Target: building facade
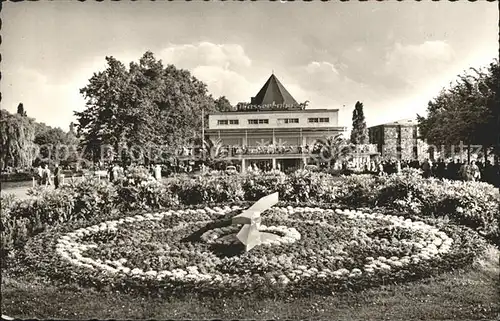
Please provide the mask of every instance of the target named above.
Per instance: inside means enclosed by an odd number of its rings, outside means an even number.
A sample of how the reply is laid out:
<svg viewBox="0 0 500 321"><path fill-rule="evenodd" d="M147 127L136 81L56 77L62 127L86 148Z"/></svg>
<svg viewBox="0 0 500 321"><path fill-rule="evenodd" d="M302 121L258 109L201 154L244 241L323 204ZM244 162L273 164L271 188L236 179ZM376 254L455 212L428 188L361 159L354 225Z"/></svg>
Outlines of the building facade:
<svg viewBox="0 0 500 321"><path fill-rule="evenodd" d="M384 159L402 160L422 160L429 157L428 146L424 141L418 138L418 122L413 119L406 119L379 125L368 128L370 143L377 145L377 149L378 151Z"/></svg>
<svg viewBox="0 0 500 321"><path fill-rule="evenodd" d="M274 169L285 169L291 167L302 167L309 162L310 150L318 139L334 135L342 132L347 129L338 125L338 109L306 109L307 102L300 104L295 100L274 75L272 75L255 97L251 98L251 104L239 103L236 111L221 112L210 114L206 134L207 138L213 142L217 141L231 151L224 158L238 163L243 171L250 165L266 163Z"/></svg>

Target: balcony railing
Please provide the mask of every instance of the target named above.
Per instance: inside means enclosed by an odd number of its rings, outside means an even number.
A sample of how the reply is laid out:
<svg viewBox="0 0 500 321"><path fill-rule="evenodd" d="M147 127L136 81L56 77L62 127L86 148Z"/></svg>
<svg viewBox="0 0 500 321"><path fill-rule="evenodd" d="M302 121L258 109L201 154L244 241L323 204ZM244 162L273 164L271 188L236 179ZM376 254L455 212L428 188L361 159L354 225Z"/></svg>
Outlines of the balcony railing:
<svg viewBox="0 0 500 321"><path fill-rule="evenodd" d="M319 153L327 147L319 145L289 146L277 146L273 145L263 146L237 146L225 146L213 148L213 150L209 153L218 157L223 157L245 155L264 155L268 154L272 155L281 154L288 154L286 155L294 154L305 155ZM373 154L377 153L377 145L371 144L366 144L362 145L346 145L345 148L349 148L348 154L354 154L358 153L367 154ZM185 148L178 153L177 156L182 156L187 157L202 154L201 149L194 147Z"/></svg>

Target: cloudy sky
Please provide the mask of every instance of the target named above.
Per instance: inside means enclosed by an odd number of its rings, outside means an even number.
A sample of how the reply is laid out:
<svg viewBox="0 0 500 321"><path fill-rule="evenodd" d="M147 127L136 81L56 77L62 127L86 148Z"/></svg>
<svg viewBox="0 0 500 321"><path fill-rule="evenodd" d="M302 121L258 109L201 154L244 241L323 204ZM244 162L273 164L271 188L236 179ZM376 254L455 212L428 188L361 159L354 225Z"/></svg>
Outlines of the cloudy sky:
<svg viewBox="0 0 500 321"><path fill-rule="evenodd" d="M56 1L5 3L2 12L2 56L1 107L14 112L21 101L29 115L50 125L67 129L75 110L85 109L85 103L79 92L93 73L103 69L105 56L114 56L127 64L149 50L164 62L188 69L198 78L208 84L209 91L216 97L224 95L234 104L248 100L258 92L272 71L299 102L309 100L311 108L340 108L340 125L349 126L355 101L363 101L368 126L425 113L426 103L460 73L472 66L477 67L489 64L498 54L498 11L496 3L402 2L369 3L351 2L345 3L213 2L112 2L108 3Z"/></svg>

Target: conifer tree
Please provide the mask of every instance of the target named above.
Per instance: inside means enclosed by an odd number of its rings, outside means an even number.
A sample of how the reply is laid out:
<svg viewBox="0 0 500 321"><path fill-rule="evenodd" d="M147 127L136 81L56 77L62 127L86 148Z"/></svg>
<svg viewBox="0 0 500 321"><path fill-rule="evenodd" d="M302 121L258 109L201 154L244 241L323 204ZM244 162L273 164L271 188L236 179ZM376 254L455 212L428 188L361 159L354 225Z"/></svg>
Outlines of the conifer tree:
<svg viewBox="0 0 500 321"><path fill-rule="evenodd" d="M368 131L363 110L363 104L358 101L355 105L355 110L354 108L352 120L353 122L353 127L351 133L351 143L356 144L368 144Z"/></svg>

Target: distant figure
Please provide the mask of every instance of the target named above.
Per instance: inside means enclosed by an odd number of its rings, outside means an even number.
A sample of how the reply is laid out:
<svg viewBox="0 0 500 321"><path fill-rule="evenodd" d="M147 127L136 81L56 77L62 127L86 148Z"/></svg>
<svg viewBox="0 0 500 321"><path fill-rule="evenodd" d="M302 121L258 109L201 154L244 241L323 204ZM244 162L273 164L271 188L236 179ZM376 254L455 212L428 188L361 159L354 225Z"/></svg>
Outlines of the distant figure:
<svg viewBox="0 0 500 321"><path fill-rule="evenodd" d="M402 173L401 172L401 163L398 159L398 161L396 161L395 166L395 170L396 174Z"/></svg>
<svg viewBox="0 0 500 321"><path fill-rule="evenodd" d="M423 176L425 178L429 178L431 175L431 167L432 165L430 161L426 158L422 164Z"/></svg>
<svg viewBox="0 0 500 321"><path fill-rule="evenodd" d="M119 178L121 171L121 167L116 164L112 167L112 171L113 181L117 180Z"/></svg>
<svg viewBox="0 0 500 321"><path fill-rule="evenodd" d="M37 184L38 186L42 185L43 175L43 169L41 165L39 165L36 170L36 176Z"/></svg>
<svg viewBox="0 0 500 321"><path fill-rule="evenodd" d="M384 165L381 161L378 165L378 174L379 176L383 176L384 174L384 166L382 165Z"/></svg>
<svg viewBox="0 0 500 321"><path fill-rule="evenodd" d="M468 164L462 162L459 171L459 177L464 180L466 181L470 180L470 176L469 173L470 169Z"/></svg>
<svg viewBox="0 0 500 321"><path fill-rule="evenodd" d="M108 176L109 182L113 182L115 178L113 171L113 166L111 163L108 168Z"/></svg>
<svg viewBox="0 0 500 321"><path fill-rule="evenodd" d="M161 165L157 164L154 169L154 176L157 181L160 181L161 179Z"/></svg>
<svg viewBox="0 0 500 321"><path fill-rule="evenodd" d="M55 189L58 189L60 184L61 174L61 170L58 163L57 165L56 163L54 171L54 185Z"/></svg>
<svg viewBox="0 0 500 321"><path fill-rule="evenodd" d="M479 181L481 177L480 169L479 168L475 161L472 161L470 166L470 180L475 181Z"/></svg>
<svg viewBox="0 0 500 321"><path fill-rule="evenodd" d="M42 184L46 186L51 185L51 174L50 170L48 166L48 164L46 164L43 170L42 177Z"/></svg>

